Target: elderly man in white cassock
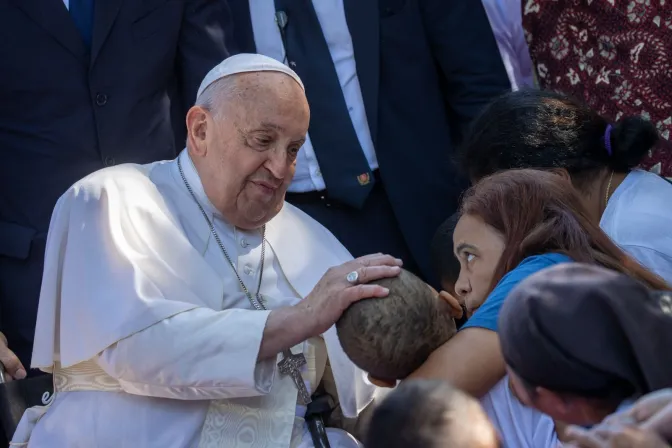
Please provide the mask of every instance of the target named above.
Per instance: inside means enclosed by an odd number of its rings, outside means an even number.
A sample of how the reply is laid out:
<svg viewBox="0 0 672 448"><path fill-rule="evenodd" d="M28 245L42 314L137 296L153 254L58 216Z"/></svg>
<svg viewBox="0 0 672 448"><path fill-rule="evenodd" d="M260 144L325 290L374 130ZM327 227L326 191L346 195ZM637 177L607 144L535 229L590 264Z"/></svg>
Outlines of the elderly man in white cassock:
<svg viewBox="0 0 672 448"><path fill-rule="evenodd" d="M242 54L225 60L208 74L199 89L196 105L187 113L188 147L175 160L143 165L123 165L98 171L75 184L58 201L50 225L32 365L54 374L55 396L49 406L27 410L14 437L15 443L54 448L126 447L153 448L313 447L312 437L303 418L312 395L321 383L337 398L343 416L355 419L372 401L375 390L343 353L333 325L347 306L361 298L386 297L388 290L368 282L399 274L401 261L379 253L355 260L325 228L283 200L294 173L295 159L308 130L309 112L301 81L292 70L268 57ZM332 448L359 446L353 436L340 429L327 429Z"/></svg>

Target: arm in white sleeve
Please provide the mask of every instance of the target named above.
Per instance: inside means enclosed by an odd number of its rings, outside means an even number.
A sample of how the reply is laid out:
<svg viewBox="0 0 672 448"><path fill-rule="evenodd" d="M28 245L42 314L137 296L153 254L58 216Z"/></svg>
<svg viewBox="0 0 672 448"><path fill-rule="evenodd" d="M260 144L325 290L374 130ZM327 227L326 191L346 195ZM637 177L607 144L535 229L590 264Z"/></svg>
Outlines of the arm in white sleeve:
<svg viewBox="0 0 672 448"><path fill-rule="evenodd" d="M658 275L669 284L672 285L672 258L667 254L650 247L635 245L621 245L621 248L628 254L650 271Z"/></svg>
<svg viewBox="0 0 672 448"><path fill-rule="evenodd" d="M267 321L271 311L255 311L238 309L219 311L203 308L196 308L163 320L112 345L99 354L96 361L106 373L119 381L124 391L132 394L185 400L226 399L266 394L270 391L275 373L276 356L257 361Z"/></svg>

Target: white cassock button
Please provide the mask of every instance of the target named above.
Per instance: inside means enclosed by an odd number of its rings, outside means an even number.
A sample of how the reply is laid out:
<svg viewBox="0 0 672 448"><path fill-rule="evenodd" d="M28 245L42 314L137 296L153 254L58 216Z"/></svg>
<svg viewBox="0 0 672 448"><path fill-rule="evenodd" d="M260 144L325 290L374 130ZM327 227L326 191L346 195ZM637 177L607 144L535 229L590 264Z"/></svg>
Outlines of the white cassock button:
<svg viewBox="0 0 672 448"><path fill-rule="evenodd" d="M315 176L320 177L321 177L321 172L322 171L318 170L315 172Z"/></svg>
<svg viewBox="0 0 672 448"><path fill-rule="evenodd" d="M249 244L244 238L240 240L240 243L241 247L245 248L249 246Z"/></svg>
<svg viewBox="0 0 672 448"><path fill-rule="evenodd" d="M243 270L246 275L252 275L254 274L254 270L249 266L246 265Z"/></svg>

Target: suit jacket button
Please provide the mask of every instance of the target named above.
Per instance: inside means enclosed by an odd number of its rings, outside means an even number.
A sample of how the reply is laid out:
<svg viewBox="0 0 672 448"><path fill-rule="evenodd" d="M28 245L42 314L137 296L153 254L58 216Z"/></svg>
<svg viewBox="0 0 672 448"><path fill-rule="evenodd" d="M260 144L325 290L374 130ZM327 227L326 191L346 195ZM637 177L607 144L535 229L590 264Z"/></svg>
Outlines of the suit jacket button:
<svg viewBox="0 0 672 448"><path fill-rule="evenodd" d="M107 95L100 93L98 94L97 94L95 99L96 105L101 106L101 107L105 105L106 105L108 99Z"/></svg>
<svg viewBox="0 0 672 448"><path fill-rule="evenodd" d="M107 167L111 167L111 166L115 165L115 159L112 157L106 157L104 161L104 162Z"/></svg>

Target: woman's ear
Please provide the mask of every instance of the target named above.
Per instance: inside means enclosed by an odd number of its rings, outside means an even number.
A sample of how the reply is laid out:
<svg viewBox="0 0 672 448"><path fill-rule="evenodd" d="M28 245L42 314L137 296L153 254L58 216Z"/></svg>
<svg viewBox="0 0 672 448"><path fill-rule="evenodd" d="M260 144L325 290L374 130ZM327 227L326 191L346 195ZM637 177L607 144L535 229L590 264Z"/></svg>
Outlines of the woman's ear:
<svg viewBox="0 0 672 448"><path fill-rule="evenodd" d="M396 387L396 381L391 381L383 380L373 377L369 374L368 375L368 381L372 384L379 387L384 388L392 388Z"/></svg>

